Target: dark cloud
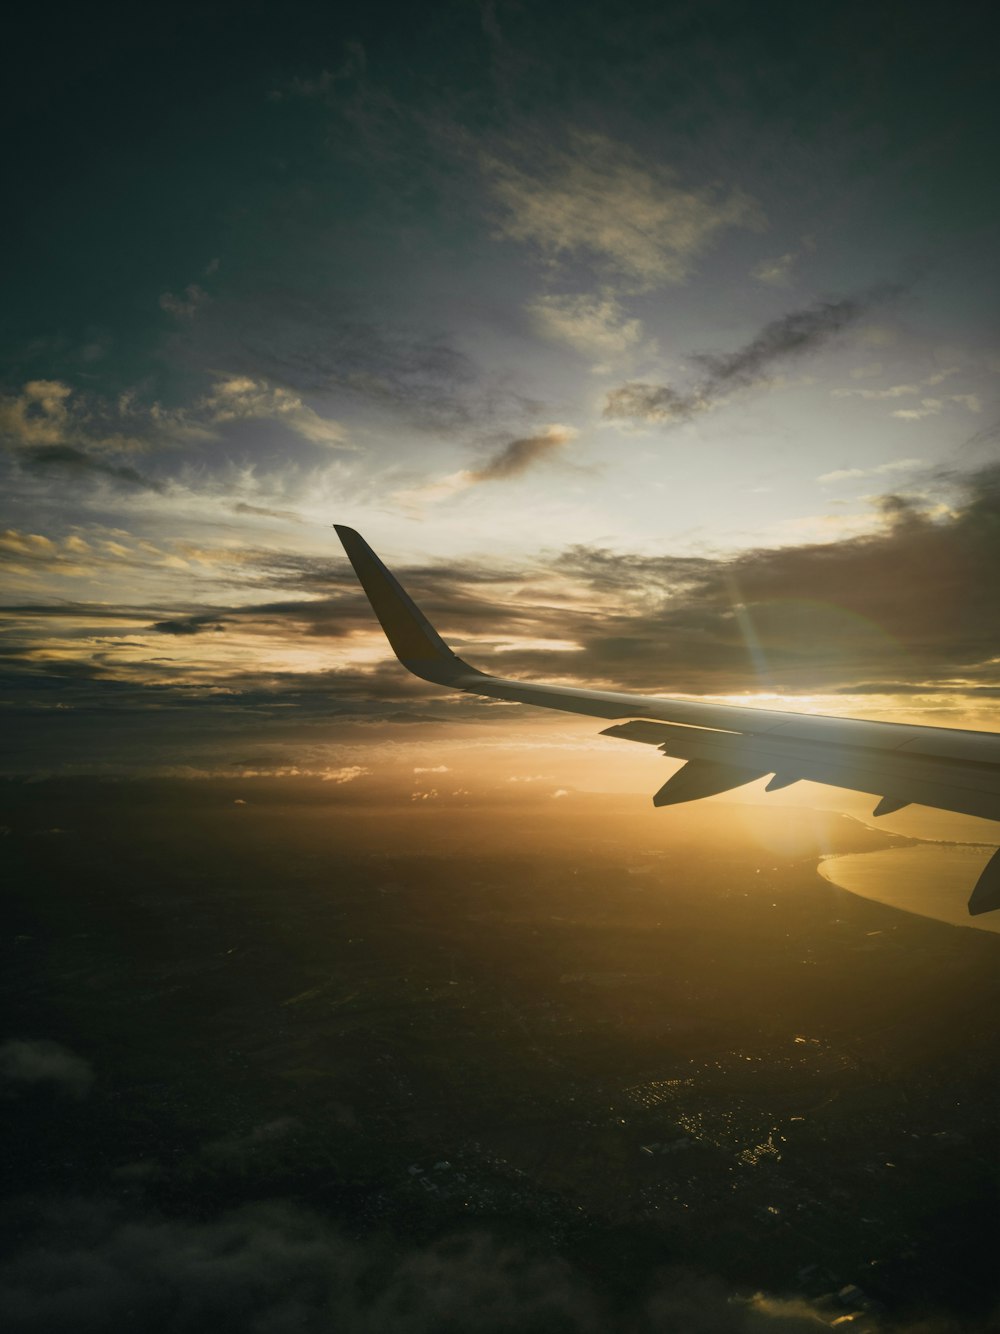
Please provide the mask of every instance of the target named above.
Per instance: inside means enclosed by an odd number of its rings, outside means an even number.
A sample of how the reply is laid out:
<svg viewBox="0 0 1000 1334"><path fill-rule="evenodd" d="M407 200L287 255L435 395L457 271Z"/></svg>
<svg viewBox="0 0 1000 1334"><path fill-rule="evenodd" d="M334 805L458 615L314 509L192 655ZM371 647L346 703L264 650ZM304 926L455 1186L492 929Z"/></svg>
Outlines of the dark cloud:
<svg viewBox="0 0 1000 1334"><path fill-rule="evenodd" d="M280 519L298 523L302 522L301 516L291 510L275 509L253 505L243 502L239 502L233 508L233 513Z"/></svg>
<svg viewBox="0 0 1000 1334"><path fill-rule="evenodd" d="M753 339L729 354L697 353L688 358L700 374L696 384L690 390L644 382L629 382L608 393L603 413L606 418L654 422L686 420L713 407L718 400L733 390L748 388L765 381L773 367L816 350L865 314L869 309L895 295L900 289L884 285L855 298L818 302L769 322Z"/></svg>
<svg viewBox="0 0 1000 1334"><path fill-rule="evenodd" d="M874 534L828 543L750 550L728 560L619 557L599 550L579 547L563 556L561 567L586 581L596 592L626 599L597 625L561 626L562 634L578 636L584 650L573 670L583 676L615 678L652 689L698 692L743 690L757 685L794 693L816 689L852 689L855 683L889 678L932 692L937 686L991 688L1000 682L1000 584L985 574L1000 565L1000 464L960 480L963 493L953 510L942 517L914 501L892 495L882 501L887 524ZM566 655L547 654L547 668L566 671ZM629 586L643 590L639 598L627 597ZM535 661L518 664L532 670L541 665Z"/></svg>
<svg viewBox="0 0 1000 1334"><path fill-rule="evenodd" d="M701 354L694 359L708 372L708 384L713 392L731 386L747 386L759 380L777 361L807 354L853 323L875 305L883 302L900 289L886 286L872 290L860 297L817 303L805 309L791 312L769 323L745 346L730 354Z"/></svg>
<svg viewBox="0 0 1000 1334"><path fill-rule="evenodd" d="M18 1087L39 1085L51 1087L57 1091L78 1099L87 1096L94 1081L94 1072L89 1062L56 1042L45 1040L9 1040L0 1047L0 1085L9 1091Z"/></svg>
<svg viewBox="0 0 1000 1334"><path fill-rule="evenodd" d="M149 628L159 633L176 636L192 636L209 630L222 631L224 623L216 616L207 614L157 622Z"/></svg>
<svg viewBox="0 0 1000 1334"><path fill-rule="evenodd" d="M125 486L160 493L165 490L163 484L140 473L130 466L111 464L73 446L64 444L51 444L18 450L17 456L22 466L36 472L55 470L72 473L78 476L102 477Z"/></svg>
<svg viewBox="0 0 1000 1334"><path fill-rule="evenodd" d="M388 654L374 670L296 672L266 671L201 673L193 682L188 663L159 660L125 667L116 662L77 661L36 665L31 659L10 661L0 673L0 707L5 715L0 771L9 775L35 775L47 773L123 775L171 772L188 775L220 772L252 744L259 755L251 768L269 771L292 765L324 771L340 746L359 744L358 728L407 723L453 724L484 717L489 706L478 700L431 687L405 672ZM294 643L286 628L283 642Z"/></svg>
<svg viewBox="0 0 1000 1334"><path fill-rule="evenodd" d="M227 627L242 625L287 636L296 632L335 638L342 638L366 626L368 619L365 614L367 607L355 588L349 588L341 597L278 601L202 611L154 622L149 628L159 633L176 636L192 636L209 631L221 632Z"/></svg>
<svg viewBox="0 0 1000 1334"><path fill-rule="evenodd" d="M476 483L511 479L520 476L538 462L552 456L570 440L574 433L566 427L550 426L542 433L532 436L513 440L503 446L482 465L466 474L470 480Z"/></svg>

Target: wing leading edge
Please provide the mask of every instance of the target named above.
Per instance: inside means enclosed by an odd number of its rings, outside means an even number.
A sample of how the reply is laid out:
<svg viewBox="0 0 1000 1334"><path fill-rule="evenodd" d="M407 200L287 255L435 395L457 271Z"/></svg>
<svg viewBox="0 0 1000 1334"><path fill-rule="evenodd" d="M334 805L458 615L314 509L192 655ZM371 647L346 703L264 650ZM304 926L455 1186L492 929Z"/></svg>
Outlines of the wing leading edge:
<svg viewBox="0 0 1000 1334"><path fill-rule="evenodd" d="M450 649L390 571L355 529L335 524L339 538L397 658L410 671L425 680L470 693L611 720L629 720L605 729L606 735L653 745L667 755L687 761L654 796L654 805L669 805L723 792L770 774L769 791L804 779L881 796L873 814L880 816L912 802L981 818L1000 820L1000 734L783 712L665 697L540 684L496 677L472 667ZM1000 908L1000 852L992 858L972 894L968 910L974 915Z"/></svg>

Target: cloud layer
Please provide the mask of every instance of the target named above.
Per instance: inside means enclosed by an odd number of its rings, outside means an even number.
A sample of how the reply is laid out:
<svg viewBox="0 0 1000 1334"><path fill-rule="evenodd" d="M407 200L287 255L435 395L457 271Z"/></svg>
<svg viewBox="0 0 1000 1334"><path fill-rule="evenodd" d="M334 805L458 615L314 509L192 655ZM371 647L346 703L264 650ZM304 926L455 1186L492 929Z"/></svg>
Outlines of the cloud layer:
<svg viewBox="0 0 1000 1334"><path fill-rule="evenodd" d="M345 1239L320 1216L284 1202L253 1205L204 1221L131 1214L101 1200L74 1200L41 1205L22 1225L30 1240L0 1267L0 1312L6 1329L29 1334L72 1328L80 1334L100 1334L128 1323L154 1334L176 1334L230 1328L266 1334L435 1334L447 1330L502 1334L598 1334L611 1329L629 1334L814 1334L844 1314L844 1306L818 1307L807 1301L735 1294L715 1279L679 1271L665 1272L652 1291L626 1295L615 1310L598 1297L584 1273L556 1254L539 1252L480 1233L459 1234L401 1253L386 1245ZM868 1316L863 1327L874 1334L883 1328L878 1316Z"/></svg>
<svg viewBox="0 0 1000 1334"><path fill-rule="evenodd" d="M729 558L640 555L585 545L517 569L472 562L396 568L404 583L448 640L472 662L498 673L667 693L714 694L768 692L922 698L925 715L945 710L948 722L1000 696L1000 589L983 573L1000 565L1000 470L994 467L937 482L954 492L949 508L890 493L881 499L882 523L866 535L820 544L755 548ZM455 720L496 717L490 705L436 691L404 673L391 658L354 577L341 560L243 550L230 575L241 580L242 599L184 606L47 605L27 602L4 609L9 631L3 665L3 696L21 712L10 719L9 765L91 762L134 764L184 751L185 735L203 749L228 745L250 725L279 747L301 727L320 737L333 721L435 715ZM55 543L39 535L8 533L1 543L26 570L112 568L122 557L94 542ZM111 727L116 718L129 723L128 746L119 752L125 734ZM162 733L167 710L180 734ZM149 561L180 559L167 551L148 555Z"/></svg>

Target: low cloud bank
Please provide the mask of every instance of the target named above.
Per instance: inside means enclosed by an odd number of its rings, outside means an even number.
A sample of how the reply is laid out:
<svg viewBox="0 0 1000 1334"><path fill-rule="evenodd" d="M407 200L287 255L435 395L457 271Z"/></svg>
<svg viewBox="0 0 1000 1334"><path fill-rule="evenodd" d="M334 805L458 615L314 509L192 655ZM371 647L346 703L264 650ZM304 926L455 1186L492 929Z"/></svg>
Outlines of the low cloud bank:
<svg viewBox="0 0 1000 1334"><path fill-rule="evenodd" d="M103 1201L72 1200L41 1206L24 1222L33 1239L0 1267L0 1318L10 1334L49 1334L62 1329L91 1334L129 1327L155 1334L188 1334L231 1328L258 1334L435 1334L473 1330L485 1334L605 1334L815 1334L850 1312L846 1306L733 1294L719 1281L685 1273L666 1273L657 1284L612 1310L578 1269L560 1257L535 1254L482 1233L458 1235L400 1255L382 1244L347 1240L318 1215L281 1203L256 1204L205 1222L130 1215ZM889 1327L871 1312L850 1326L876 1334ZM908 1327L909 1334L946 1334L961 1327L942 1323Z"/></svg>
<svg viewBox="0 0 1000 1334"><path fill-rule="evenodd" d="M10 1091L19 1087L38 1085L47 1086L75 1098L83 1098L88 1094L94 1081L94 1073L89 1062L56 1042L45 1040L9 1040L0 1047L0 1086Z"/></svg>

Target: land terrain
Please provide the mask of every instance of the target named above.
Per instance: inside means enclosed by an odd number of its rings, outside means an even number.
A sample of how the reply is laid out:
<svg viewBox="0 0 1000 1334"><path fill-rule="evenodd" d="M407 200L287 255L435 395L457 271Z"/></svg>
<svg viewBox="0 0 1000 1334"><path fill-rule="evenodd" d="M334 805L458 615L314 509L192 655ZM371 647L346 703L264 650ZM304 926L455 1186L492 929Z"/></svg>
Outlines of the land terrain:
<svg viewBox="0 0 1000 1334"><path fill-rule="evenodd" d="M562 800L389 804L326 783L289 779L6 783L0 792L4 896L3 1042L57 1044L90 1072L75 1088L41 1077L8 1080L0 1104L5 1146L4 1252L16 1257L53 1249L53 1201L98 1200L124 1218L209 1221L267 1201L306 1210L354 1241L397 1256L456 1237L489 1236L582 1273L608 1321L627 1315L666 1271L707 1275L739 1293L795 1294L836 1320L850 1310L873 1327L934 1317L938 1328L985 1328L1000 1295L997 1277L1000 940L854 897L816 874L818 856L903 844L838 814L704 804L661 816L627 800L569 793Z"/></svg>

